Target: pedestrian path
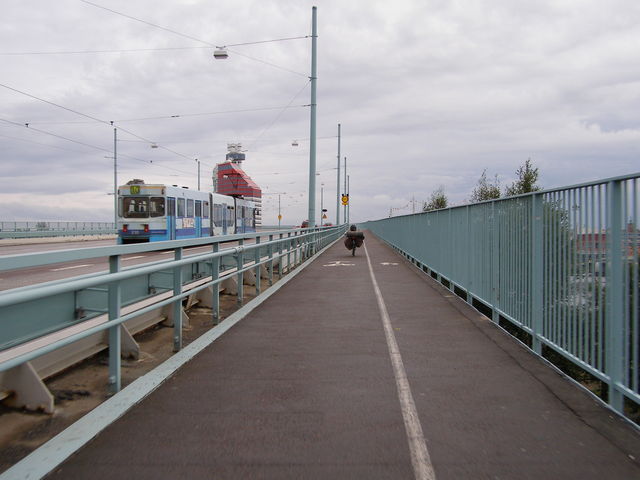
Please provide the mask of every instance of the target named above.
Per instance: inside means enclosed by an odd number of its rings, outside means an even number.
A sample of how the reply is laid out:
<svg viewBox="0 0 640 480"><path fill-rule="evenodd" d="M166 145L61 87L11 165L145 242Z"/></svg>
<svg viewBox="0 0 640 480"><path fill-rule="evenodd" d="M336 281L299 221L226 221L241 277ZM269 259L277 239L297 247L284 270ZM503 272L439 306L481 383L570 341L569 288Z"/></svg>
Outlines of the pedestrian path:
<svg viewBox="0 0 640 480"><path fill-rule="evenodd" d="M369 234L354 258L339 241L261 305L50 474L48 478L65 479L162 478L219 479L233 478L368 479L625 479L640 478L640 438L637 431L533 355L443 287L433 281Z"/></svg>

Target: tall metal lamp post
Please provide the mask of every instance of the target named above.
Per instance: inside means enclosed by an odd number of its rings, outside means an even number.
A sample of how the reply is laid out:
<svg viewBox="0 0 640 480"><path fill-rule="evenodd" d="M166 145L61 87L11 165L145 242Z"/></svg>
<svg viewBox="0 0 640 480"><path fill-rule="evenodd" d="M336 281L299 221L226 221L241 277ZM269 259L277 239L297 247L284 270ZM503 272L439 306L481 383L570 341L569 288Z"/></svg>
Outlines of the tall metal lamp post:
<svg viewBox="0 0 640 480"><path fill-rule="evenodd" d="M313 5L312 10L312 35L311 70L310 82L311 86L310 117L310 141L309 164L309 191L308 216L309 226L312 226L315 218L316 158L316 112L317 102L316 98L317 66L317 7ZM219 46L214 52L214 58L219 59L228 59L228 53L225 46ZM294 144L298 143L294 141Z"/></svg>
<svg viewBox="0 0 640 480"><path fill-rule="evenodd" d="M337 174L336 197L336 225L340 225L340 197L341 199L340 190L340 158L341 136L341 124L338 124L338 139L337 162Z"/></svg>
<svg viewBox="0 0 640 480"><path fill-rule="evenodd" d="M310 118L310 151L309 156L309 201L308 212L309 226L311 227L315 218L316 160L316 112L317 102L316 98L317 66L317 6L312 6L312 45L311 68L311 75L310 79L311 85Z"/></svg>

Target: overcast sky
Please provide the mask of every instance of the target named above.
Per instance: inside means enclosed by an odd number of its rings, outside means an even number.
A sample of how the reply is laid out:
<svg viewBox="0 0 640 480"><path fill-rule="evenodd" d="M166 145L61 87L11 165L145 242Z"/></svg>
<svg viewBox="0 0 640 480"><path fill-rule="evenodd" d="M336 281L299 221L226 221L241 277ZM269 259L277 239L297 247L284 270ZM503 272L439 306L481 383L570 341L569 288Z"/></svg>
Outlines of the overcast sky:
<svg viewBox="0 0 640 480"><path fill-rule="evenodd" d="M441 184L453 204L465 203L484 168L504 186L512 182L517 168L529 158L540 171L539 185L548 188L637 172L640 146L640 3L636 0L521 0L416 0L412 1L202 0L91 0L97 4L149 23L143 23L77 0L3 0L0 22L0 169L0 220L64 220L111 221L113 211L113 159L113 129L108 122L118 125L118 184L137 177L149 182L197 187L197 157L201 162L202 189L211 189L211 167L224 160L227 142L241 142L247 151L244 169L262 188L265 194L263 223L275 225L280 192L284 224L298 224L307 216L311 42L310 38L232 47L227 60L213 60L213 46L311 35L311 6L318 4L318 204L322 182L330 221L335 220L337 124L342 123L342 155L348 158L352 221L387 217L391 207L410 214L412 197L421 203ZM77 113L34 99L26 94L51 102ZM158 143L156 149L140 138Z"/></svg>

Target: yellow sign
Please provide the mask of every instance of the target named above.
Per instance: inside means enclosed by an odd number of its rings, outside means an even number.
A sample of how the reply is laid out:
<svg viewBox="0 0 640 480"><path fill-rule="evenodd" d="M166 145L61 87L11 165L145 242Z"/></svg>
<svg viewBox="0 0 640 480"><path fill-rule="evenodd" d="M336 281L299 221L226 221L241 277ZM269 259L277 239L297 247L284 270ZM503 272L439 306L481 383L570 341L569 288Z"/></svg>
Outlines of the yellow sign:
<svg viewBox="0 0 640 480"><path fill-rule="evenodd" d="M349 196L347 193L346 195L342 195L342 205L348 205L349 201Z"/></svg>
<svg viewBox="0 0 640 480"><path fill-rule="evenodd" d="M282 219L282 215L279 214L278 216L278 220L281 220Z"/></svg>
<svg viewBox="0 0 640 480"><path fill-rule="evenodd" d="M326 214L324 214L322 218L325 219L327 219L328 218Z"/></svg>
<svg viewBox="0 0 640 480"><path fill-rule="evenodd" d="M140 186L138 185L132 185L130 188L130 193L133 195L139 194L140 192Z"/></svg>

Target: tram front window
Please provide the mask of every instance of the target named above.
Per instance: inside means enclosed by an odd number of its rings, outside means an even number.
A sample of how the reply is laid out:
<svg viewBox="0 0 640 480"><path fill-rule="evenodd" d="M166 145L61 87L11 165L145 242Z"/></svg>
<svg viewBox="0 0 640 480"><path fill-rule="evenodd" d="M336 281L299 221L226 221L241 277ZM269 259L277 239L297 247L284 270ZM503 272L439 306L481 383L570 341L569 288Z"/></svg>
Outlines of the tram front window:
<svg viewBox="0 0 640 480"><path fill-rule="evenodd" d="M164 197L151 197L149 201L149 211L151 217L161 217L165 215L165 201Z"/></svg>
<svg viewBox="0 0 640 480"><path fill-rule="evenodd" d="M123 218L148 218L149 214L149 197L125 197L123 200Z"/></svg>

